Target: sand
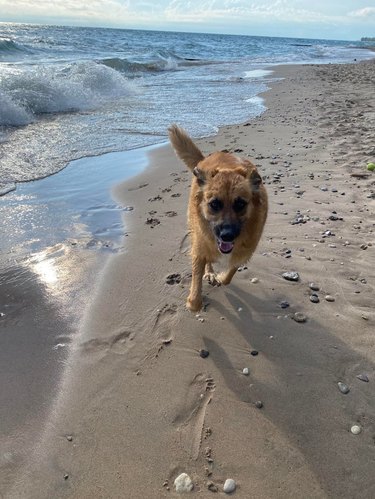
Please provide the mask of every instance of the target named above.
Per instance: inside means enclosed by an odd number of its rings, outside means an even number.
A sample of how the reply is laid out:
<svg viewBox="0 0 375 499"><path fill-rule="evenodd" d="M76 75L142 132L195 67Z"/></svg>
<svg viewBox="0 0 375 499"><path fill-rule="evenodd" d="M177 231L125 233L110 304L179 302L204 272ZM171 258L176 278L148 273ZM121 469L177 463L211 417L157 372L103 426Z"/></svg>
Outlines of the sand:
<svg viewBox="0 0 375 499"><path fill-rule="evenodd" d="M35 444L25 464L7 463L12 472L1 495L8 498L149 498L178 497L172 482L183 471L193 479L192 496L211 497L216 486L220 492L227 477L236 480L236 498L371 498L375 496L374 456L375 451L374 276L374 174L366 172L366 163L375 160L373 62L352 65L302 66L278 67L274 72L280 79L264 97L269 111L248 123L222 128L217 136L197 141L205 153L226 148L252 159L264 177L270 200L270 211L263 238L252 260L237 273L229 287L204 286L205 310L195 315L184 308L190 281L189 244L186 229L186 212L190 175L167 145L151 151L148 170L115 188L114 199L133 209L122 214L127 228L126 251L112 256L98 273L98 280L71 349L50 416L42 433L35 436ZM286 281L281 275L287 271L299 272L299 282ZM312 281L318 286L319 304L310 300ZM306 315L307 321L299 324L292 318L296 311ZM362 427L359 436L349 432L354 423ZM350 386L347 394L340 393L338 381ZM201 348L210 352L205 359L199 355ZM356 378L366 373L369 383Z"/></svg>

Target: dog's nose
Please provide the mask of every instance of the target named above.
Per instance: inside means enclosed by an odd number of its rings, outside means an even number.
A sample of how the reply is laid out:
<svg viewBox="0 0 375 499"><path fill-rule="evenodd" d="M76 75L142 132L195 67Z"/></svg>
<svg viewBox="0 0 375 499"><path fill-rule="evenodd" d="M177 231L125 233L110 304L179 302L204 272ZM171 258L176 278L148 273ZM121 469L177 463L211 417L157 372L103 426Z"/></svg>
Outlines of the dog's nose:
<svg viewBox="0 0 375 499"><path fill-rule="evenodd" d="M225 242L232 242L239 234L239 229L237 225L231 224L226 224L221 227L219 234L220 239Z"/></svg>

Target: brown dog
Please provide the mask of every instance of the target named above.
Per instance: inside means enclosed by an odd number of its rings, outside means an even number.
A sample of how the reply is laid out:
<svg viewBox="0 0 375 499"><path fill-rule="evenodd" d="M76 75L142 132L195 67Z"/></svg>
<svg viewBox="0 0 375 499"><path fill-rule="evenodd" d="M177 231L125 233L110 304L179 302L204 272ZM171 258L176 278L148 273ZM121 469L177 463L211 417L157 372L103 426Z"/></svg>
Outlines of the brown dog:
<svg viewBox="0 0 375 499"><path fill-rule="evenodd" d="M229 153L217 152L205 157L184 130L173 124L169 129L170 140L179 158L187 165L194 175L191 188L188 212L188 220L192 244L191 250L192 262L192 281L187 306L191 311L199 311L202 306L202 277L206 278L213 284L229 284L239 266L249 260L257 246L266 220L268 207L266 191L256 167L249 161ZM216 276L211 264L218 260L222 254L229 255L228 269Z"/></svg>

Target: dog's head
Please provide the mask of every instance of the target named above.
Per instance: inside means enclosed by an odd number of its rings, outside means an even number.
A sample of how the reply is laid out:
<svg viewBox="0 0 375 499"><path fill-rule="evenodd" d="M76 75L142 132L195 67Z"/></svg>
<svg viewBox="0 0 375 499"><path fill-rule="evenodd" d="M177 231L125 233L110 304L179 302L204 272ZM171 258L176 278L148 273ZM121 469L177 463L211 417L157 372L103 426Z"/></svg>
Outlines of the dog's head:
<svg viewBox="0 0 375 499"><path fill-rule="evenodd" d="M262 182L261 178L255 167L250 162L226 153L215 153L203 160L192 170L200 189L199 200L201 214L208 222L216 239L219 251L224 254L230 253L234 248L236 239L240 236L242 227L250 218L256 205L259 201L259 189Z"/></svg>
<svg viewBox="0 0 375 499"><path fill-rule="evenodd" d="M260 191L262 182L261 178L254 165L249 161L238 157L232 154L223 152L217 152L205 157L185 131L176 125L172 125L169 129L169 135L171 143L179 158L186 164L196 177L195 181L198 188L196 200L199 206L200 214L209 224L217 241L219 251L225 254L230 253L234 248L236 239L240 236L242 227L251 217L257 204L261 203Z"/></svg>

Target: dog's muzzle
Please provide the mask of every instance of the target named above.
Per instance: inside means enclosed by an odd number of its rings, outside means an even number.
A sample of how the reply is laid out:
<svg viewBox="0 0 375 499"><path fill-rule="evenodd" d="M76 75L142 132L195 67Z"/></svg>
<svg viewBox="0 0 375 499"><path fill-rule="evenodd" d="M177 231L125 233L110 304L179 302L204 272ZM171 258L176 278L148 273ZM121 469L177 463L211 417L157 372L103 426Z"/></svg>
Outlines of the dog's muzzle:
<svg viewBox="0 0 375 499"><path fill-rule="evenodd" d="M219 251L224 254L228 254L233 250L234 246L234 241L236 237L240 234L240 224L223 224L215 227L215 234L217 238L218 246Z"/></svg>

